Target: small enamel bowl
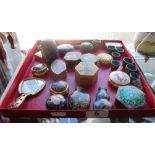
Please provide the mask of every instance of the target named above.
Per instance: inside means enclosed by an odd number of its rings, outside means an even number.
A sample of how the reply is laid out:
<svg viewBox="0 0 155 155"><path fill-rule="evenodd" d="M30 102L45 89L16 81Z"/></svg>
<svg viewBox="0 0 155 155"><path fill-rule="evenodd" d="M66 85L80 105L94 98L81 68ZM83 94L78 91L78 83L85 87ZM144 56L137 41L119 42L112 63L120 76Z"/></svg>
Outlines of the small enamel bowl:
<svg viewBox="0 0 155 155"><path fill-rule="evenodd" d="M115 46L110 45L108 46L107 47L107 53L112 54L112 52L117 52L117 49L116 51Z"/></svg>
<svg viewBox="0 0 155 155"><path fill-rule="evenodd" d="M125 68L125 72L128 74L130 74L132 72L136 72L137 71L137 67L132 64L127 64Z"/></svg>
<svg viewBox="0 0 155 155"><path fill-rule="evenodd" d="M121 47L116 47L115 50L116 48L117 52L121 54L121 55L124 54L125 50Z"/></svg>
<svg viewBox="0 0 155 155"><path fill-rule="evenodd" d="M131 81L137 80L140 79L140 75L138 73L134 72L130 72L130 77Z"/></svg>
<svg viewBox="0 0 155 155"><path fill-rule="evenodd" d="M112 56L114 60L118 60L121 56L121 54L117 52L112 52Z"/></svg>
<svg viewBox="0 0 155 155"><path fill-rule="evenodd" d="M111 70L117 70L119 68L120 64L120 62L116 60L112 60L111 63Z"/></svg>
<svg viewBox="0 0 155 155"><path fill-rule="evenodd" d="M133 64L133 60L127 57L124 57L123 60L123 67L125 68L127 64Z"/></svg>

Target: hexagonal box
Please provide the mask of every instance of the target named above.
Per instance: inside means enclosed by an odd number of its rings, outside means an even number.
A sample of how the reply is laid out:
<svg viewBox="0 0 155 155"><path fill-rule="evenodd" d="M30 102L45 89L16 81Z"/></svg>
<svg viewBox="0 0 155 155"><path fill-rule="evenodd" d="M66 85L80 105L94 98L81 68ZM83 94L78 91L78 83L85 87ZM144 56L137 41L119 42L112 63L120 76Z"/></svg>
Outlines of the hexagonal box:
<svg viewBox="0 0 155 155"><path fill-rule="evenodd" d="M75 75L76 83L77 81L78 85L83 86L92 86L95 82L96 84L96 82L98 78L98 72L99 68L93 63L91 62L80 62L75 68Z"/></svg>

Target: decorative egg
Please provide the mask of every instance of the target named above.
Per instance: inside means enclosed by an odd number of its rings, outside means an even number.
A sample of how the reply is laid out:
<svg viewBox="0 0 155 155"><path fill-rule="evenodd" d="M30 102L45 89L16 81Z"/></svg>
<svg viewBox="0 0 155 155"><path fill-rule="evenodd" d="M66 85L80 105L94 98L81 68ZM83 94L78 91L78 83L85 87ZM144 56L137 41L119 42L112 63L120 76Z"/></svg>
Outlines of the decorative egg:
<svg viewBox="0 0 155 155"><path fill-rule="evenodd" d="M44 59L46 64L49 66L54 60L58 58L57 46L55 40L49 39L44 39L46 40L42 40L41 43L40 47L42 54L43 59Z"/></svg>

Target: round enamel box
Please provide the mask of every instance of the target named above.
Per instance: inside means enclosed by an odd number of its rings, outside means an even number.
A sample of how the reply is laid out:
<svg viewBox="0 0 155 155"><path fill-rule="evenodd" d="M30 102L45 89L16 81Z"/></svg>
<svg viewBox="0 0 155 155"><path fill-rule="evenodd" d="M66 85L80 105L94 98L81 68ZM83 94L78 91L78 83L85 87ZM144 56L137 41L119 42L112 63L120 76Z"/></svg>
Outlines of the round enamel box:
<svg viewBox="0 0 155 155"><path fill-rule="evenodd" d="M110 73L109 78L109 82L112 86L117 87L121 86L125 86L129 84L130 84L130 79L129 75L124 72L120 71L114 71Z"/></svg>
<svg viewBox="0 0 155 155"><path fill-rule="evenodd" d="M49 70L46 64L37 64L36 66L32 67L32 74L37 77L41 77L45 75Z"/></svg>
<svg viewBox="0 0 155 155"><path fill-rule="evenodd" d="M69 90L68 84L64 81L59 81L55 82L51 84L50 93L55 95L58 94L63 95L64 96L68 94Z"/></svg>

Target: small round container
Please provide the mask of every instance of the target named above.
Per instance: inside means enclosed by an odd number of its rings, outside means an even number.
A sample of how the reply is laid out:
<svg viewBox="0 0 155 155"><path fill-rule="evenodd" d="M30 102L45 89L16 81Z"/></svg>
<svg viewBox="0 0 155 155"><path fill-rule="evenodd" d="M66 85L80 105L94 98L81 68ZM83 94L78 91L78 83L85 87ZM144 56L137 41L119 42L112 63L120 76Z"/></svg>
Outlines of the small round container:
<svg viewBox="0 0 155 155"><path fill-rule="evenodd" d="M123 60L123 67L125 68L127 64L133 64L133 60L127 57L124 57Z"/></svg>
<svg viewBox="0 0 155 155"><path fill-rule="evenodd" d="M121 55L120 53L116 52L112 52L112 56L114 60L116 60L120 59Z"/></svg>
<svg viewBox="0 0 155 155"><path fill-rule="evenodd" d="M111 70L114 71L112 70L117 70L119 68L120 64L120 62L116 60L112 60L111 63Z"/></svg>
<svg viewBox="0 0 155 155"><path fill-rule="evenodd" d="M135 80L136 80L140 79L140 75L138 73L134 72L130 72L130 76L131 82Z"/></svg>
<svg viewBox="0 0 155 155"><path fill-rule="evenodd" d="M132 64L127 64L125 68L125 72L130 75L131 72L136 72L137 71L137 67Z"/></svg>
<svg viewBox="0 0 155 155"><path fill-rule="evenodd" d="M130 79L129 75L124 72L120 71L114 71L110 73L109 78L109 83L116 88L118 88L120 86L125 86L129 84L130 84Z"/></svg>
<svg viewBox="0 0 155 155"><path fill-rule="evenodd" d="M44 76L49 70L46 64L37 64L36 66L32 67L32 72L33 76L40 77Z"/></svg>
<svg viewBox="0 0 155 155"><path fill-rule="evenodd" d="M116 48L117 52L121 54L121 55L124 54L125 50L121 47L116 47L115 50Z"/></svg>
<svg viewBox="0 0 155 155"><path fill-rule="evenodd" d="M65 96L68 95L69 89L68 84L64 81L59 81L52 83L50 90L50 93L53 95L57 95L57 94Z"/></svg>
<svg viewBox="0 0 155 155"><path fill-rule="evenodd" d="M111 50L115 50L115 46L111 45L109 45L108 44L107 49Z"/></svg>
<svg viewBox="0 0 155 155"><path fill-rule="evenodd" d="M118 51L114 48L116 47L112 45L108 45L107 48L107 53L112 54L112 52L116 52Z"/></svg>

